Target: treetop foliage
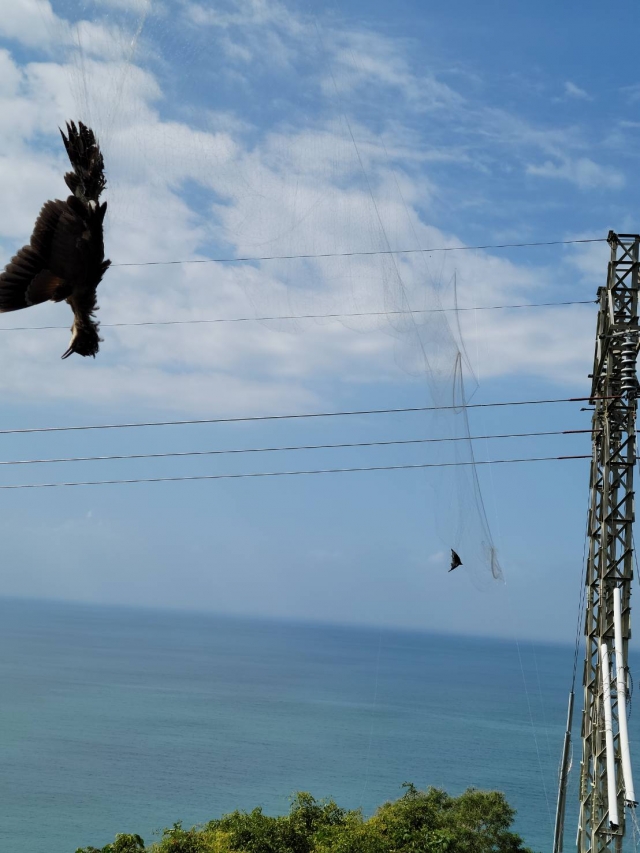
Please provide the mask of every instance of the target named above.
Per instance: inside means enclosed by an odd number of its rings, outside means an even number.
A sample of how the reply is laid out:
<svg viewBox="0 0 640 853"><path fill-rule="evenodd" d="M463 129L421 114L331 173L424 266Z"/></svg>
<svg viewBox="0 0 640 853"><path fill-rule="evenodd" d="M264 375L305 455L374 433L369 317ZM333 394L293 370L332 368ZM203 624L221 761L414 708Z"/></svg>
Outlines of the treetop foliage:
<svg viewBox="0 0 640 853"><path fill-rule="evenodd" d="M99 849L94 847L80 848L75 853L533 853L510 828L515 814L501 793L470 788L459 797L452 797L436 787L421 792L411 783L404 783L404 795L397 800L383 804L371 818L365 818L360 810L343 810L332 800L316 800L310 793L300 792L293 797L289 814L275 817L264 814L260 807L250 812L235 811L201 826L185 830L179 822L163 831L161 839L147 847L139 835L119 834L113 843Z"/></svg>

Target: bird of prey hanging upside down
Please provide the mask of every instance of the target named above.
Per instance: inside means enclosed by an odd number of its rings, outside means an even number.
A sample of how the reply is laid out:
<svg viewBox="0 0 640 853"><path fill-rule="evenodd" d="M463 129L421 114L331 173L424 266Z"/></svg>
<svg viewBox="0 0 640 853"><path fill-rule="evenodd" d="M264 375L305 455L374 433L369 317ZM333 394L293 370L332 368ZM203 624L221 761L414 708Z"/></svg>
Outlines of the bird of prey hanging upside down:
<svg viewBox="0 0 640 853"><path fill-rule="evenodd" d="M448 571L450 572L463 564L459 556L455 550L451 549L451 566Z"/></svg>
<svg viewBox="0 0 640 853"><path fill-rule="evenodd" d="M38 217L29 244L20 249L0 275L0 313L17 310L50 300L56 302L67 301L74 314L70 346L61 358L66 358L73 353L94 357L99 350L99 324L95 319L97 287L110 264L104 257L103 222L107 206L106 202L99 204L99 198L106 185L103 157L92 130L80 122L67 122L67 135L60 131L73 171L65 173L64 180L72 194L65 200L46 201Z"/></svg>

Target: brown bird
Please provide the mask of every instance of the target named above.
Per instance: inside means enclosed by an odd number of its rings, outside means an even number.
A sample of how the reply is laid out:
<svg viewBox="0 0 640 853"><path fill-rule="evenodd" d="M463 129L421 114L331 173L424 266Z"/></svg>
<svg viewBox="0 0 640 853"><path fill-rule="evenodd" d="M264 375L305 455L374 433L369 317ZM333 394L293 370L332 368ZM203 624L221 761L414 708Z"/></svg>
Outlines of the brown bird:
<svg viewBox="0 0 640 853"><path fill-rule="evenodd" d="M451 549L451 566L448 572L452 571L463 564L459 556L455 550Z"/></svg>
<svg viewBox="0 0 640 853"><path fill-rule="evenodd" d="M72 194L65 200L46 201L38 217L29 244L20 249L0 275L0 313L17 310L47 301L60 302L66 300L74 314L70 346L63 355L63 359L74 353L84 356L95 356L99 350L99 325L95 318L97 287L110 264L104 257L103 226L107 203L99 204L99 198L106 185L103 158L93 131L81 122L76 125L73 121L66 124L67 135L60 131L73 171L65 174L64 179Z"/></svg>

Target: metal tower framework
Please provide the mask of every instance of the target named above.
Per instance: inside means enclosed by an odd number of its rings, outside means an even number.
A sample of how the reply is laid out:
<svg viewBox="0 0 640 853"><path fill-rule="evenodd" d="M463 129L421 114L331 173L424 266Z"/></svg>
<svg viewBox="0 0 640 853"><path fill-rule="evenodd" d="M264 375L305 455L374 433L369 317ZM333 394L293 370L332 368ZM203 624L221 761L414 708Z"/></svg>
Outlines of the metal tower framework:
<svg viewBox="0 0 640 853"><path fill-rule="evenodd" d="M636 364L639 343L638 300L640 235L608 233L611 250L607 286L598 290L599 307L591 399L594 407L588 527L589 552L586 570L584 698L582 717L582 755L580 779L580 813L577 840L577 853L621 853L625 831L625 807L636 806L628 744L626 705L628 673L627 655L630 632L630 591L633 574L634 466L636 459L636 418L638 387Z"/></svg>

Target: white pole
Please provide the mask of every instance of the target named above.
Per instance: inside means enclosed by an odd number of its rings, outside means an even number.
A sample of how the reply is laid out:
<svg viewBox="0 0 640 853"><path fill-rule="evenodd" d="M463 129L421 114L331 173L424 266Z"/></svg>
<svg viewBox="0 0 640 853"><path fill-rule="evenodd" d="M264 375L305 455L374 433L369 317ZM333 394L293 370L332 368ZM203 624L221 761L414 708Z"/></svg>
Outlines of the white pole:
<svg viewBox="0 0 640 853"><path fill-rule="evenodd" d="M615 771L615 759L613 737L611 697L611 682L607 643L600 642L601 666L603 692L603 698L605 725L606 763L609 823L612 829L616 829L619 825Z"/></svg>
<svg viewBox="0 0 640 853"><path fill-rule="evenodd" d="M631 805L637 805L634 791L629 744L626 708L626 673L624 665L622 631L621 596L622 592L620 586L615 586L613 592L614 616L615 650L617 694L619 733L623 776L626 802Z"/></svg>

